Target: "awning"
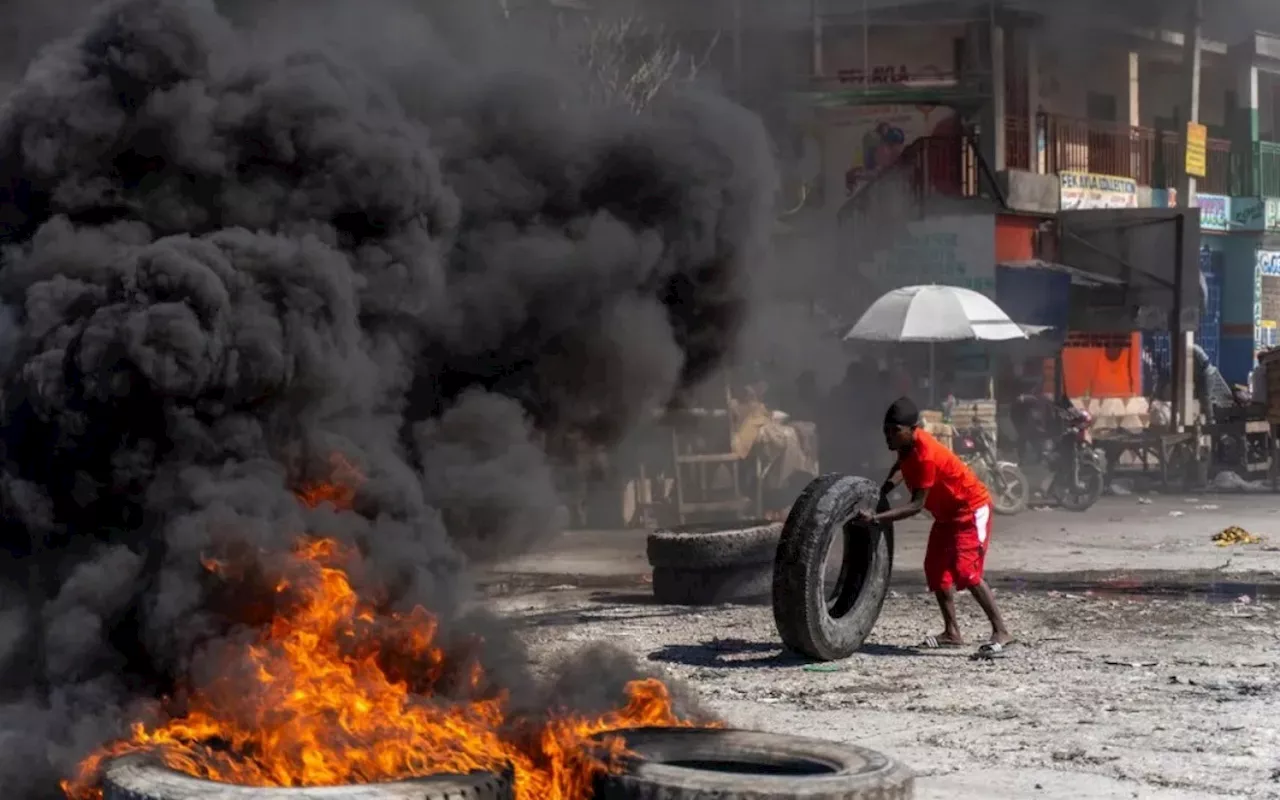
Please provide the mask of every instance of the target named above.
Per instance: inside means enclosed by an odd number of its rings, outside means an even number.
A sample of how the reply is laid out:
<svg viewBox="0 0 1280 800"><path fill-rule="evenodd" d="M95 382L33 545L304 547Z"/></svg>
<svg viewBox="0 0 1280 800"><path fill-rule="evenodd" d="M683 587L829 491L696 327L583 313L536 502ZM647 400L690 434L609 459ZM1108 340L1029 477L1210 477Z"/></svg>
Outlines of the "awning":
<svg viewBox="0 0 1280 800"><path fill-rule="evenodd" d="M996 266L1014 269L1028 269L1054 272L1069 275L1073 284L1086 287L1115 286L1123 286L1125 282L1117 278L1087 271L1063 264L1037 259L1001 262Z"/></svg>

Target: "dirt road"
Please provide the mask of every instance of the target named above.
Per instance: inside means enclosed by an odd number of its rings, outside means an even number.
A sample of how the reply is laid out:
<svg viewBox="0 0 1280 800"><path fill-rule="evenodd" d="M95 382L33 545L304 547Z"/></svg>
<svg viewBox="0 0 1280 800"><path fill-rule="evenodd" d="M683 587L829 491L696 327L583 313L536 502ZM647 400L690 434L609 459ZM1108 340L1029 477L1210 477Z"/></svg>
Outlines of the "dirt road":
<svg viewBox="0 0 1280 800"><path fill-rule="evenodd" d="M1001 522L991 562L1006 588L998 594L1021 645L1000 661L972 661L969 648L955 652L921 652L911 646L939 628L935 605L916 580L923 538L917 526L906 527L900 541L897 586L866 649L822 672L782 653L768 607L681 608L652 605L643 577L644 559L626 532L607 540L580 535L536 559L526 559L497 603L505 613L525 617L531 649L540 659L591 641L608 640L687 682L733 725L861 743L894 755L919 771L921 798L1280 798L1280 609L1272 598L1280 554L1264 545L1218 549L1208 541L1213 532L1234 523L1280 542L1280 505L1273 497L1155 498L1149 506L1131 498L1110 498L1086 516L1044 511ZM976 643L987 634L977 606L965 598L961 606L966 633ZM1196 590L1194 595L1121 593L1125 589ZM517 589L521 582L561 586L557 591ZM1071 591L1034 588L1069 584Z"/></svg>

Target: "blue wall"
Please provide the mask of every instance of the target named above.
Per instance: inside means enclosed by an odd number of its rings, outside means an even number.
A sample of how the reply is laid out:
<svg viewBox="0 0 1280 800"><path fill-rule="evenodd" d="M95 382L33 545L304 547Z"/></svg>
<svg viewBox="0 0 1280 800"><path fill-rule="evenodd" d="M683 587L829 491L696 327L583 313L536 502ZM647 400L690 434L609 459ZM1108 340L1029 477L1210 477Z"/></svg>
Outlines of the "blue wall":
<svg viewBox="0 0 1280 800"><path fill-rule="evenodd" d="M1259 239L1253 235L1223 236L1222 311L1222 334L1219 349L1219 369L1229 384L1246 384L1254 364L1254 342L1253 327L1256 286L1254 277Z"/></svg>

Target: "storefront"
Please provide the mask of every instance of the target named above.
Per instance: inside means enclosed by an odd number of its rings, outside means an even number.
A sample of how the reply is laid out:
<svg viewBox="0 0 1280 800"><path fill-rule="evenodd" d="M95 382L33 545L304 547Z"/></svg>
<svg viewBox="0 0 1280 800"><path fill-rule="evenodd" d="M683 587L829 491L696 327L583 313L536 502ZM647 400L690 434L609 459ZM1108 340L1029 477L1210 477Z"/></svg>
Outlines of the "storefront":
<svg viewBox="0 0 1280 800"><path fill-rule="evenodd" d="M1230 235L1220 237L1222 256L1220 269L1221 305L1219 367L1229 384L1246 384L1258 351L1280 344L1276 329L1280 318L1280 198L1231 198L1229 209Z"/></svg>
<svg viewBox="0 0 1280 800"><path fill-rule="evenodd" d="M1223 285L1228 238L1230 231L1230 198L1216 195L1198 194L1197 201L1201 216L1200 267L1205 293L1205 299L1195 340L1204 351L1213 365L1222 368L1223 303ZM1143 335L1143 393L1154 396L1161 377L1171 375L1171 355L1169 334L1162 332L1150 332Z"/></svg>

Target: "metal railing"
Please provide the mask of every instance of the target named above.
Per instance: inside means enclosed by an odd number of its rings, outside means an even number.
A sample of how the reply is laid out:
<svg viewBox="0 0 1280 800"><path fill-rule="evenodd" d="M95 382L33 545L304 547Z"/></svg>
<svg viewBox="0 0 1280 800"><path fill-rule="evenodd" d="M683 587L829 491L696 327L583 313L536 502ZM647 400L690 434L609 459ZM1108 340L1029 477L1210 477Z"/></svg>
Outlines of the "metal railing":
<svg viewBox="0 0 1280 800"><path fill-rule="evenodd" d="M973 138L969 135L920 137L907 146L893 163L877 173L856 189L838 212L842 221L858 216L863 217L873 208L893 208L898 215L904 212L917 219L922 213L924 200L929 196L941 196L957 198L974 197L983 194L983 182L987 180L987 189L994 191L995 182L978 155Z"/></svg>
<svg viewBox="0 0 1280 800"><path fill-rule="evenodd" d="M1049 174L1067 171L1084 172L1130 178L1142 185L1158 188L1173 186L1179 174L1184 153L1182 136L1176 132L1095 120L1078 119L1055 114L1039 113L1035 118L1037 137L1043 148L1042 153L1030 154L1025 121L1014 118L1006 119L1006 162L1010 168L1039 171ZM1199 190L1211 194L1244 194L1243 176L1229 140L1211 138L1207 140L1206 176L1199 181ZM1280 192L1280 145L1271 152L1273 183Z"/></svg>
<svg viewBox="0 0 1280 800"><path fill-rule="evenodd" d="M841 239L858 253L870 254L890 245L899 236L904 223L924 217L927 198L962 198L989 196L1003 203L998 184L988 166L979 155L973 137L967 134L956 136L921 137L906 147L895 161L858 187L837 213L839 224L845 231Z"/></svg>
<svg viewBox="0 0 1280 800"><path fill-rule="evenodd" d="M1206 166L1206 175L1200 182L1198 190L1208 194L1233 195L1240 182L1233 156L1230 140L1210 138L1207 141Z"/></svg>
<svg viewBox="0 0 1280 800"><path fill-rule="evenodd" d="M1153 130L1110 122L1079 119L1052 114L1037 114L1037 128L1044 143L1042 168L1045 173L1072 172L1084 172L1130 178L1141 184L1150 185L1155 162L1156 138Z"/></svg>
<svg viewBox="0 0 1280 800"><path fill-rule="evenodd" d="M1263 141L1258 143L1256 153L1258 188L1254 191L1247 192L1251 195L1274 197L1280 197L1280 143Z"/></svg>
<svg viewBox="0 0 1280 800"><path fill-rule="evenodd" d="M1030 142L1031 119L1024 115L1005 117L1005 159L1007 168L1029 171L1034 169L1033 154Z"/></svg>

